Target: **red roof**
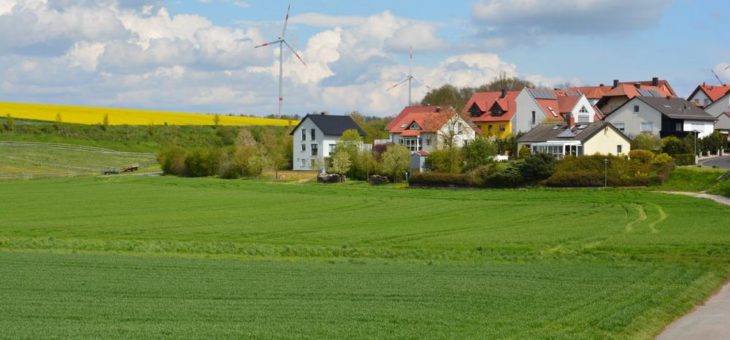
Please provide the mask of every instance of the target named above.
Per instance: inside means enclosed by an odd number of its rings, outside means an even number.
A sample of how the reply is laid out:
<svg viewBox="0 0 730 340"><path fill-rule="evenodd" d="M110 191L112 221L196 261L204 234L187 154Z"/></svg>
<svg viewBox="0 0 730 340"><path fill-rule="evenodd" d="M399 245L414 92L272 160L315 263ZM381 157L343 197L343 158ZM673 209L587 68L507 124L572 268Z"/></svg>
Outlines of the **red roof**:
<svg viewBox="0 0 730 340"><path fill-rule="evenodd" d="M625 96L631 99L637 96L641 96L639 90L655 91L659 96L664 97L669 96L676 97L676 94L673 89L666 80L657 80L655 87L653 80L647 80L645 81L633 81L619 82L617 87L607 85L575 87L570 89L584 94L589 99L600 99L606 96Z"/></svg>
<svg viewBox="0 0 730 340"><path fill-rule="evenodd" d="M554 99L546 99L546 97L540 97L533 94L533 97L537 103L541 108L547 119L555 119L562 120L563 116L562 113L570 113L574 109L581 97L580 93L572 89L567 91L559 90L538 90L538 92L543 92L543 94L551 94Z"/></svg>
<svg viewBox="0 0 730 340"><path fill-rule="evenodd" d="M403 136L420 136L421 133L435 133L449 121L457 113L449 109L443 109L438 106L410 106L403 109L400 114L385 127L391 134L399 134ZM415 129L411 129L414 122L419 127Z"/></svg>
<svg viewBox="0 0 730 340"><path fill-rule="evenodd" d="M474 94L464 107L463 115L470 117L469 120L473 122L499 122L510 121L514 115L517 109L516 98L519 95L520 91L507 91L504 98L502 98L502 91L493 91L491 92L478 92ZM481 116L475 117L471 116L470 110L475 104L483 114ZM496 104L503 112L499 115L493 115L491 111Z"/></svg>
<svg viewBox="0 0 730 340"><path fill-rule="evenodd" d="M690 98L694 96L698 91L702 91L710 100L712 102L714 102L730 92L730 85L724 85L720 86L714 85L708 85L705 83L699 85L695 91L690 95Z"/></svg>

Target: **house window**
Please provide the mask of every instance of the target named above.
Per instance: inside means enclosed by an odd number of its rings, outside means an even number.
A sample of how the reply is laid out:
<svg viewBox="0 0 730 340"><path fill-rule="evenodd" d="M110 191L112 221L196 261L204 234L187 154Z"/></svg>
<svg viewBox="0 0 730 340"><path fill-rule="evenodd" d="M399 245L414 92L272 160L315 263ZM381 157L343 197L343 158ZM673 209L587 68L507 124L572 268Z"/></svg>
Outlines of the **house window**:
<svg viewBox="0 0 730 340"><path fill-rule="evenodd" d="M419 125L415 122L414 122L410 125L409 129L412 130L420 130L420 129Z"/></svg>
<svg viewBox="0 0 730 340"><path fill-rule="evenodd" d="M314 141L316 138L316 131L315 129L311 129L311 139Z"/></svg>
<svg viewBox="0 0 730 340"><path fill-rule="evenodd" d="M580 110L579 112L582 113L588 113L588 111L586 107L584 105Z"/></svg>
<svg viewBox="0 0 730 340"><path fill-rule="evenodd" d="M578 123L590 123L590 116L586 115L578 115L577 120Z"/></svg>
<svg viewBox="0 0 730 340"><path fill-rule="evenodd" d="M490 132L491 134L493 126L491 124L487 126L487 130L489 134Z"/></svg>
<svg viewBox="0 0 730 340"><path fill-rule="evenodd" d="M335 152L336 144L329 144L329 154L330 156Z"/></svg>
<svg viewBox="0 0 730 340"><path fill-rule="evenodd" d="M311 155L313 156L317 156L318 154L318 144L311 144Z"/></svg>
<svg viewBox="0 0 730 340"><path fill-rule="evenodd" d="M638 113L640 110L640 106L638 105L634 105L634 113Z"/></svg>
<svg viewBox="0 0 730 340"><path fill-rule="evenodd" d="M640 126L640 132L652 132L653 130L653 123L651 122L642 122Z"/></svg>
<svg viewBox="0 0 730 340"><path fill-rule="evenodd" d="M621 122L618 122L614 123L614 125L619 131L624 132L625 132L625 123Z"/></svg>
<svg viewBox="0 0 730 340"><path fill-rule="evenodd" d="M413 152L415 151L419 151L419 140L416 138L405 138L401 140L401 144L402 144L411 151Z"/></svg>
<svg viewBox="0 0 730 340"><path fill-rule="evenodd" d="M301 159L301 167L304 168L306 167L306 159Z"/></svg>
<svg viewBox="0 0 730 340"><path fill-rule="evenodd" d="M302 143L301 146L301 150L302 152L306 152L306 144Z"/></svg>
<svg viewBox="0 0 730 340"><path fill-rule="evenodd" d="M617 155L623 154L622 153L622 145L617 145Z"/></svg>
<svg viewBox="0 0 730 340"><path fill-rule="evenodd" d="M506 131L506 128L505 124L500 124L499 126L499 130L502 132Z"/></svg>
<svg viewBox="0 0 730 340"><path fill-rule="evenodd" d="M536 113L537 112L533 111L531 113L531 124L534 125L536 124Z"/></svg>
<svg viewBox="0 0 730 340"><path fill-rule="evenodd" d="M306 129L302 129L302 139L300 140L305 141L306 141Z"/></svg>
<svg viewBox="0 0 730 340"><path fill-rule="evenodd" d="M675 131L683 131L683 123L679 122L678 121L675 125Z"/></svg>
<svg viewBox="0 0 730 340"><path fill-rule="evenodd" d="M426 137L426 145L429 146L431 145L432 139L431 137Z"/></svg>

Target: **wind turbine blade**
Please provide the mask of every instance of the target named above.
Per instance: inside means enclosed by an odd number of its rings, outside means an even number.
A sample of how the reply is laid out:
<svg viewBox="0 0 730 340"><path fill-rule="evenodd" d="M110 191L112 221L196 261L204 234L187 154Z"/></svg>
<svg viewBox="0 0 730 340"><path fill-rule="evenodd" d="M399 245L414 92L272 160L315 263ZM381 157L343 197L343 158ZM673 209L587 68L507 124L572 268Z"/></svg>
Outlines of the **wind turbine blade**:
<svg viewBox="0 0 730 340"><path fill-rule="evenodd" d="M388 91L392 90L404 84L413 78L411 78L409 77L398 83L388 88Z"/></svg>
<svg viewBox="0 0 730 340"><path fill-rule="evenodd" d="M433 89L432 88L432 87L428 85L422 81L421 81L418 79L414 77L411 77L411 79L412 79L426 87L429 90Z"/></svg>
<svg viewBox="0 0 730 340"><path fill-rule="evenodd" d="M288 6L286 15L282 32L281 38L282 40L285 39L285 36L288 24L289 17L291 5L290 3Z"/></svg>
<svg viewBox="0 0 730 340"><path fill-rule="evenodd" d="M296 51L293 47L286 42L286 40L282 40L282 41L292 52L299 60L302 64L306 66L307 65L302 58Z"/></svg>
<svg viewBox="0 0 730 340"><path fill-rule="evenodd" d="M278 40L270 42L255 46L254 48L259 48L268 46L282 42L282 40Z"/></svg>

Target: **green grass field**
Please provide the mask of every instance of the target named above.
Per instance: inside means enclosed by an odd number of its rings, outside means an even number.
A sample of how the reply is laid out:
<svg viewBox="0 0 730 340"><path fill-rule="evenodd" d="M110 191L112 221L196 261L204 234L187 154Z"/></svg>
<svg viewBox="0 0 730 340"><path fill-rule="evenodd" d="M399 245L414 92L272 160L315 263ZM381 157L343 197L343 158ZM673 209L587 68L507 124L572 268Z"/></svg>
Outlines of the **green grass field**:
<svg viewBox="0 0 730 340"><path fill-rule="evenodd" d="M529 190L495 191L409 190L396 187L374 188L358 183L331 186L203 179L112 177L0 182L0 298L0 325L10 337L239 337L504 338L650 338L725 282L730 268L730 208L709 201L637 190Z"/></svg>
<svg viewBox="0 0 730 340"><path fill-rule="evenodd" d="M129 165L139 165L141 170L159 170L154 154L148 153L140 153L120 152L102 148L63 144L0 141L0 179L22 179L99 175L106 169L123 167Z"/></svg>

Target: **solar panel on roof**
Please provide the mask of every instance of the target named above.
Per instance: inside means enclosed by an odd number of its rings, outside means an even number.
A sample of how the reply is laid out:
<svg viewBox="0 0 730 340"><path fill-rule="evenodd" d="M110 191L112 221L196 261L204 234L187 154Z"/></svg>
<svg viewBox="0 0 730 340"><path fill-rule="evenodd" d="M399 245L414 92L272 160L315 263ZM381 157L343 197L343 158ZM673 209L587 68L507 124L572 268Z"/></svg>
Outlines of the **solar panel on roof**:
<svg viewBox="0 0 730 340"><path fill-rule="evenodd" d="M638 91L641 96L648 97L661 97L661 96L657 91L653 90L639 89Z"/></svg>
<svg viewBox="0 0 730 340"><path fill-rule="evenodd" d="M535 99L557 99L555 95L552 90L535 89L531 89L530 91Z"/></svg>
<svg viewBox="0 0 730 340"><path fill-rule="evenodd" d="M576 133L570 129L566 129L566 130L560 133L557 137L562 138L571 138L576 136Z"/></svg>

